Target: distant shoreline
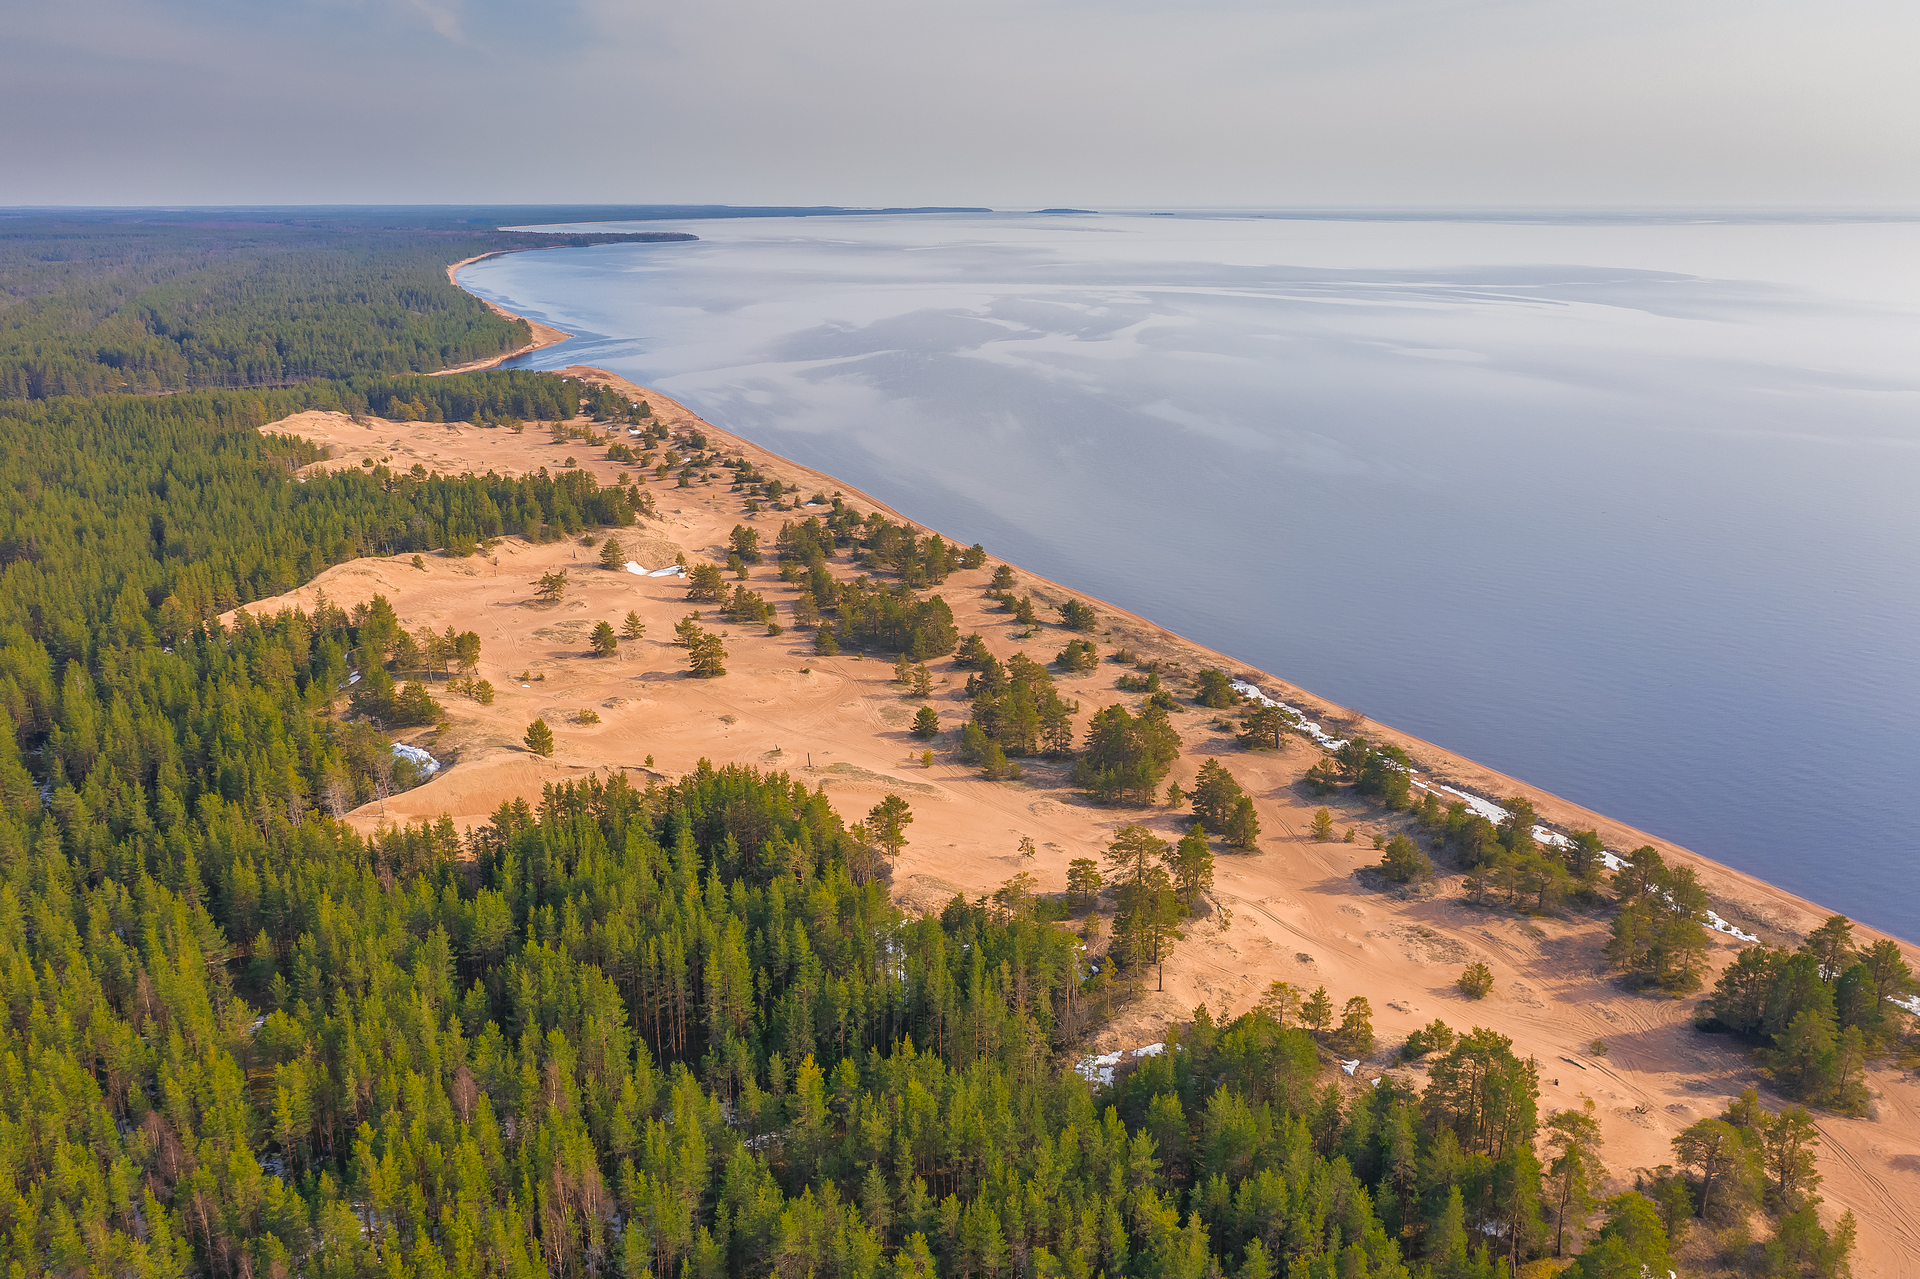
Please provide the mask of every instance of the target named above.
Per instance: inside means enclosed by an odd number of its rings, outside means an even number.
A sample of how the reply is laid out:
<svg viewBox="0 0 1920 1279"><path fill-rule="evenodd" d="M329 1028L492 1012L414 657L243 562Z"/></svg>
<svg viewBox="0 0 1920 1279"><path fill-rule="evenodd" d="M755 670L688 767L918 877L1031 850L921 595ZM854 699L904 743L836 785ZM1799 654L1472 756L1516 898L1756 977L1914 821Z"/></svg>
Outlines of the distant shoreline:
<svg viewBox="0 0 1920 1279"><path fill-rule="evenodd" d="M470 293L501 318L522 321L529 326L533 340L528 344L500 355L434 371L431 376L490 370L511 359L570 340L574 335L519 315L475 294ZM475 255L448 265L446 272L449 283L459 289L456 272L462 267L488 258L531 250L523 249L501 249Z"/></svg>
<svg viewBox="0 0 1920 1279"><path fill-rule="evenodd" d="M1357 714L1286 680L1191 640L1145 617L1021 568L1023 574L1090 602L1109 615L1123 617L1159 633L1222 669L1326 720L1339 723L1343 734L1396 745L1407 751L1427 779L1488 797L1524 796L1533 802L1542 821L1559 830L1594 829L1610 849L1624 851L1651 844L1667 859L1696 867L1719 913L1774 945L1791 943L1835 911L1767 881L1486 766L1426 740ZM594 366L574 365L554 371L604 381L672 406L717 434L811 476L823 486L838 488L930 533L937 531L838 478L787 457L713 423L661 393ZM1907 947L1909 962L1920 969L1920 943L1855 920L1855 930L1869 938L1886 936ZM486 303L501 315L525 319L492 302ZM448 267L450 281L458 268L490 253ZM537 326L557 335L560 330Z"/></svg>

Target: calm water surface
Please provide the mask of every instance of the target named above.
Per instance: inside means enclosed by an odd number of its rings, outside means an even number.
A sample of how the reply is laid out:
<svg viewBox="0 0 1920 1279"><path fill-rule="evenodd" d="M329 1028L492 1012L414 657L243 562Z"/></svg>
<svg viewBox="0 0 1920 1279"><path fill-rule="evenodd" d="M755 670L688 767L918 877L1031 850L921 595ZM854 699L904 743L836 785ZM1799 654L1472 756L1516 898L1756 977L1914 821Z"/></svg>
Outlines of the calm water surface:
<svg viewBox="0 0 1920 1279"><path fill-rule="evenodd" d="M699 243L561 249L488 260L460 272L472 291L580 336L524 361L535 368L594 363L663 390L712 420L861 488L951 535L1128 608L1332 699L1910 938L1920 938L1916 845L1920 822L1920 637L1920 223L1678 221L959 215L688 223Z"/></svg>

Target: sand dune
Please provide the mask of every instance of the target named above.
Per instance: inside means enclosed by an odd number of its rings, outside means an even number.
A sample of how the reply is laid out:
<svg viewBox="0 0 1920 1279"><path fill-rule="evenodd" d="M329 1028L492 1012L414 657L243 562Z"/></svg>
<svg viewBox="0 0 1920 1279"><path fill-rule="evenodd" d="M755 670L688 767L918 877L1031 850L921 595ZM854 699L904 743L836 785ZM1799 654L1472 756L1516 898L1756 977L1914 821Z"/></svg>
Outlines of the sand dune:
<svg viewBox="0 0 1920 1279"><path fill-rule="evenodd" d="M894 894L910 909L936 909L956 891L977 896L1024 869L1058 892L1072 857L1097 856L1117 825L1141 819L1167 837L1181 825L1169 811L1093 808L1067 785L1064 766L1034 761L1020 783L988 783L954 760L951 744L967 714L963 673L935 661L933 698L944 728L929 769L906 727L919 702L900 697L888 660L813 656L807 632L769 637L702 618L728 635L729 675L695 681L671 640L673 623L691 610L682 581L600 569L594 549L507 539L489 556L367 559L335 567L295 593L251 606L256 613L310 603L319 589L344 606L384 593L407 624L477 630L497 701L489 708L443 692L451 725L429 747L448 766L428 784L350 816L359 828L450 814L461 828L482 823L502 801L593 770L673 777L703 758L783 769L826 789L851 820L891 790L913 804L910 842L893 869ZM1442 876L1431 895L1373 892L1354 872L1377 861L1370 837L1404 828L1405 820L1349 801L1332 805L1355 842L1313 843L1307 835L1315 801L1297 784L1320 751L1300 741L1284 752L1245 752L1201 708L1174 716L1186 748L1173 777L1189 787L1202 760L1218 757L1254 797L1263 832L1256 855L1220 857L1214 899L1226 912L1198 921L1166 966L1165 987L1128 1007L1090 1046L1101 1050L1154 1042L1203 1000L1217 1017L1243 1012L1273 979L1371 998L1382 1048L1356 1076L1421 1072L1387 1065L1391 1048L1429 1019L1494 1027L1540 1059L1545 1107L1598 1102L1615 1178L1670 1161L1668 1138L1759 1080L1743 1053L1688 1026L1691 1003L1628 995L1607 978L1603 914L1532 920L1466 903L1457 876ZM1123 611L1102 605L1102 653L1119 646L1191 669L1218 664L1312 714L1332 731L1400 743L1428 778L1489 796L1528 795L1547 822L1598 829L1613 849L1648 843L1697 868L1719 914L1773 944L1791 942L1828 912L1778 889L1327 703L1266 673L1254 672ZM1878 1120L1821 1119L1826 1206L1860 1217L1859 1275L1920 1275L1920 1083L1884 1067L1874 1072ZM354 422L341 414L305 413L270 426L332 447L325 469L378 458L446 473L559 469L569 455L605 482L638 468L609 461L596 446L461 424ZM652 570L675 557L724 559L727 531L742 521L760 529L768 550L786 512L748 517L721 481L684 490L647 479L661 518L619 533L627 557ZM857 509L893 512L873 499L704 423L675 402L594 369L567 369L647 400L670 427L700 426L717 446L810 493L843 494ZM1069 635L1054 625L1022 644L1009 616L983 597L989 570L957 572L940 589L964 632L978 630L997 654L1052 660ZM646 637L604 660L588 656L586 637L595 621L619 622L632 609L647 623ZM1105 662L1092 674L1057 678L1085 713L1128 697L1113 686L1122 668ZM1452 983L1473 959L1490 965L1498 982L1489 998L1469 1004ZM563 566L577 583L561 605L537 604L530 582ZM524 752L519 737L535 716L553 725L559 748L549 761ZM748 582L786 615L794 592L779 581L769 555ZM1033 595L1046 617L1067 591L1021 572L1016 590ZM1738 952L1733 938L1715 935L1716 964ZM582 708L600 714L593 727L572 722ZM1023 835L1039 846L1031 861L1018 852Z"/></svg>

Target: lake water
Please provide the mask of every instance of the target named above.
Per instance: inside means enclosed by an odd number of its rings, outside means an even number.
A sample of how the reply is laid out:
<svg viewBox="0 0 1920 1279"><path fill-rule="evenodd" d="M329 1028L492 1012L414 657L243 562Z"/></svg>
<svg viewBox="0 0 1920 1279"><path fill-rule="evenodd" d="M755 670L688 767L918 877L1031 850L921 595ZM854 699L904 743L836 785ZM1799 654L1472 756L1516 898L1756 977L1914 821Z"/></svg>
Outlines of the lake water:
<svg viewBox="0 0 1920 1279"><path fill-rule="evenodd" d="M1920 706L1920 225L1912 221L1440 218L991 214L687 222L700 242L544 251L486 260L459 273L472 291L579 335L525 365L599 364L662 390L719 424L859 487L959 539L1129 609L1331 699L1910 938L1920 938L1916 861Z"/></svg>

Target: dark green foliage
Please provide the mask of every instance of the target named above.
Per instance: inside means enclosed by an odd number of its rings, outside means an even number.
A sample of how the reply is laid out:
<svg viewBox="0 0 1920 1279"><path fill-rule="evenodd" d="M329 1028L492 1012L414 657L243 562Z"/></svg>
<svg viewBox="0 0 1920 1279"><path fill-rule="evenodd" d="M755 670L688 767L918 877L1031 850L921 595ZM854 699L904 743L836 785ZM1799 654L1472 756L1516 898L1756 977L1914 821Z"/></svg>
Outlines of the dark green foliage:
<svg viewBox="0 0 1920 1279"><path fill-rule="evenodd" d="M727 598L723 608L723 615L729 622L739 625L764 624L773 618L773 608L760 593L749 591L744 584L738 584Z"/></svg>
<svg viewBox="0 0 1920 1279"><path fill-rule="evenodd" d="M1772 1049L1764 1055L1783 1089L1795 1097L1852 1113L1863 1111L1867 1098L1863 1074L1866 1057L1896 1032L1893 1000L1907 997L1915 984L1896 943L1884 938L1864 953L1852 947L1850 921L1833 915L1795 952L1763 946L1746 948L1724 970L1707 1005L1711 1013L1709 1028L1729 1031Z"/></svg>
<svg viewBox="0 0 1920 1279"><path fill-rule="evenodd" d="M1237 851L1247 853L1256 850L1260 827L1251 797L1242 795L1235 802L1221 833L1226 842Z"/></svg>
<svg viewBox="0 0 1920 1279"><path fill-rule="evenodd" d="M1137 719L1118 703L1096 712L1088 724L1085 750L1074 769L1074 781L1102 803L1153 804L1159 786L1179 751L1179 740L1162 713L1151 709Z"/></svg>
<svg viewBox="0 0 1920 1279"><path fill-rule="evenodd" d="M1079 702L1061 699L1046 668L1017 652L1004 667L989 654L981 656L978 670L967 679L966 692L972 699L972 722L988 740L1009 756L1066 756L1072 754L1073 716L1079 710Z"/></svg>
<svg viewBox="0 0 1920 1279"><path fill-rule="evenodd" d="M1236 738L1244 746L1255 749L1271 748L1284 749L1290 735L1297 731L1295 717L1279 707L1256 705L1250 709Z"/></svg>
<svg viewBox="0 0 1920 1279"><path fill-rule="evenodd" d="M1381 873L1392 882L1404 884L1429 877L1432 871L1430 859L1404 834L1395 834L1384 849L1380 865Z"/></svg>
<svg viewBox="0 0 1920 1279"><path fill-rule="evenodd" d="M1482 1031L1437 1062L1424 1099L1387 1082L1347 1099L1322 1083L1314 1042L1257 1012L1220 1027L1199 1009L1184 1040L1101 1097L1053 1063L1102 1011L1108 977L1080 978L1078 941L1039 912L952 902L939 918L909 919L890 903L869 851L816 790L785 775L702 763L670 787L588 777L503 806L465 840L448 819L364 838L328 819L406 772L377 730L329 718L354 667L365 685L472 669L478 637L409 637L385 602L217 622L212 614L291 585L362 549L429 550L493 515L514 530L577 532L590 516L591 478L456 481L357 474L293 485L286 466L311 452L255 433L264 416L340 388L0 409L10 502L0 517L0 911L0 975L15 1013L0 1032L6 1264L20 1274L214 1275L900 1276L1074 1275L1347 1279L1492 1276L1479 1227L1499 1223L1511 1262L1538 1252L1531 1074ZM1804 1215L1813 1181L1802 1127L1767 1127L1765 1168L1783 1210L1778 1263L1832 1275L1846 1250ZM1148 883L1125 939L1169 940ZM596 417L635 411L589 394Z"/></svg>
<svg viewBox="0 0 1920 1279"><path fill-rule="evenodd" d="M529 726L524 735L523 741L528 751L536 756L547 757L551 756L554 750L554 738L550 728L543 719L536 719Z"/></svg>
<svg viewBox="0 0 1920 1279"><path fill-rule="evenodd" d="M1477 1000L1482 998L1491 991L1494 983L1494 976L1486 964L1477 961L1467 966L1455 984L1468 998Z"/></svg>
<svg viewBox="0 0 1920 1279"><path fill-rule="evenodd" d="M923 706L917 711L910 730L914 736L926 740L936 737L940 730L938 714L931 706Z"/></svg>
<svg viewBox="0 0 1920 1279"><path fill-rule="evenodd" d="M1674 993L1697 989L1706 962L1707 936L1704 924L1708 900L1691 867L1668 867L1651 845L1635 850L1613 881L1622 901L1606 952L1613 963L1643 983Z"/></svg>
<svg viewBox="0 0 1920 1279"><path fill-rule="evenodd" d="M1095 669L1098 664L1098 651L1092 641L1076 639L1069 642L1057 657L1056 662L1063 670L1073 673L1084 673Z"/></svg>
<svg viewBox="0 0 1920 1279"><path fill-rule="evenodd" d="M1224 830L1233 815L1236 805L1245 794L1238 783L1218 761L1210 758L1201 764L1190 796L1194 813L1200 822L1215 830Z"/></svg>
<svg viewBox="0 0 1920 1279"><path fill-rule="evenodd" d="M708 631L695 629L688 646L688 657L690 672L696 678L717 678L726 674L726 662L728 655L720 636Z"/></svg>
<svg viewBox="0 0 1920 1279"><path fill-rule="evenodd" d="M601 234L565 238L494 230L446 216L276 211L226 219L143 211L137 214L49 214L10 218L0 233L0 399L214 387L259 386L354 374L425 372L508 352L531 341L526 323L504 319L447 280L447 264L490 251L692 236Z"/></svg>
<svg viewBox="0 0 1920 1279"><path fill-rule="evenodd" d="M1391 811L1398 811L1408 807L1410 792L1408 769L1410 762L1402 748L1390 745L1370 747L1363 738L1355 738L1342 747L1335 757L1352 778L1357 793L1374 797Z"/></svg>
<svg viewBox="0 0 1920 1279"><path fill-rule="evenodd" d="M1717 1118L1698 1121L1671 1141L1683 1194L1673 1196L1677 1206L1716 1227L1739 1223L1723 1261L1738 1264L1747 1260L1745 1224L1762 1207L1774 1220L1775 1236L1764 1245L1765 1274L1782 1279L1804 1276L1829 1279L1845 1274L1857 1227L1851 1212L1843 1213L1830 1232L1821 1226L1815 1211L1821 1177L1814 1162L1820 1134L1804 1107L1790 1106L1777 1113L1766 1111L1753 1088L1746 1090Z"/></svg>
<svg viewBox="0 0 1920 1279"><path fill-rule="evenodd" d="M982 637L978 633L969 634L960 644L954 656L954 665L964 669L983 669L986 662L993 659Z"/></svg>
<svg viewBox="0 0 1920 1279"><path fill-rule="evenodd" d="M711 563L699 563L690 569L687 576L688 586L686 599L693 602L722 604L730 597L721 568Z"/></svg>
<svg viewBox="0 0 1920 1279"><path fill-rule="evenodd" d="M1098 628L1098 616L1096 610L1078 599L1071 598L1059 608L1063 626L1070 630L1082 632L1092 632Z"/></svg>
<svg viewBox="0 0 1920 1279"><path fill-rule="evenodd" d="M1230 679L1226 672L1217 668L1208 668L1200 671L1195 678L1196 692L1195 699L1200 705L1217 709L1232 707L1241 701L1241 695L1232 687Z"/></svg>
<svg viewBox="0 0 1920 1279"><path fill-rule="evenodd" d="M872 585L865 577L840 584L838 600L840 640L905 654L916 662L954 652L960 641L950 608L938 594L921 601L904 584L891 590Z"/></svg>
<svg viewBox="0 0 1920 1279"><path fill-rule="evenodd" d="M1447 1053L1452 1047L1456 1037L1453 1031L1442 1021L1436 1019L1425 1027L1410 1034L1401 1049L1401 1055L1409 1061L1435 1052Z"/></svg>
<svg viewBox="0 0 1920 1279"><path fill-rule="evenodd" d="M1173 890L1188 913L1195 909L1200 894L1213 888L1214 861L1204 825L1196 824L1179 840L1166 860L1166 867L1171 879Z"/></svg>
<svg viewBox="0 0 1920 1279"><path fill-rule="evenodd" d="M833 523L841 538L853 545L856 563L870 571L895 573L903 586L915 589L942 583L960 564L961 554L936 534L920 537L912 524L893 524L877 511L862 521L848 512L843 516L837 516Z"/></svg>

